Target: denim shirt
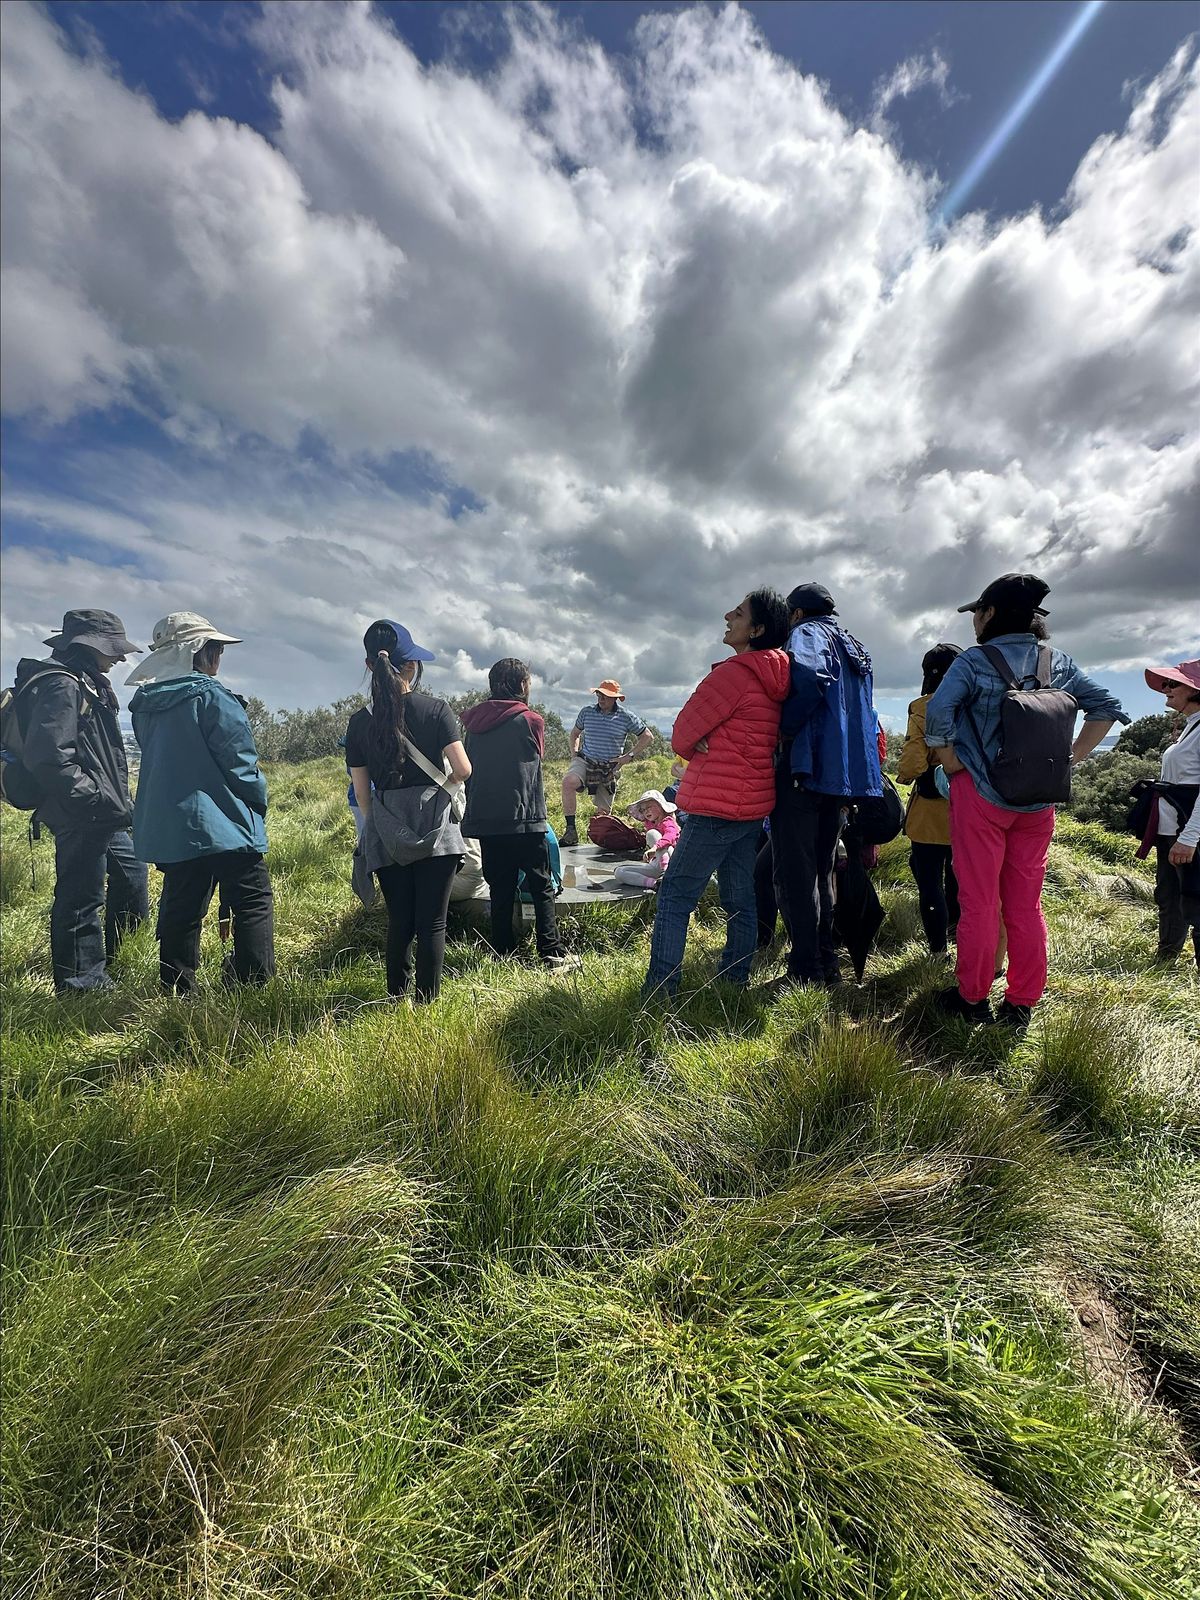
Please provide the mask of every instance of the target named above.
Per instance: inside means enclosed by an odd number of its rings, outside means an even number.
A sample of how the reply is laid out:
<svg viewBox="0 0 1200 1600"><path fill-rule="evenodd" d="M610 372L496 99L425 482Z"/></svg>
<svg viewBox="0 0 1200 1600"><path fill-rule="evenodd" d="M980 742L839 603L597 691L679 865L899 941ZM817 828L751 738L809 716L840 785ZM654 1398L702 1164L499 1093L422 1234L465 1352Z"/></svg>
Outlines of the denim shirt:
<svg viewBox="0 0 1200 1600"><path fill-rule="evenodd" d="M1007 686L979 647L966 648L953 662L927 705L925 740L930 747L953 745L955 753L973 779L980 796L1004 810L1040 811L1045 805L1016 807L1002 800L989 781L991 766L1000 751L1000 708ZM1050 685L1074 696L1087 721L1131 722L1114 696L1087 676L1067 654L1053 649ZM996 637L987 642L1002 651L1016 678L1035 682L1039 641L1031 633L1016 633Z"/></svg>

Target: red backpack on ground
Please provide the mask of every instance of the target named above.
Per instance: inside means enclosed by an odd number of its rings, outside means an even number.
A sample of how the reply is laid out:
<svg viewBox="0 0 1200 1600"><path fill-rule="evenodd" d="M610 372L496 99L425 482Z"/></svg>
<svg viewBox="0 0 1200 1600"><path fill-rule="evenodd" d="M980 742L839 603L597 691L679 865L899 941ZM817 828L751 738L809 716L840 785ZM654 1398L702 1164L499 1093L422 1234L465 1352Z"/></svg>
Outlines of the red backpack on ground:
<svg viewBox="0 0 1200 1600"><path fill-rule="evenodd" d="M605 851L616 853L643 853L646 847L645 834L610 815L593 814L588 826L588 840Z"/></svg>

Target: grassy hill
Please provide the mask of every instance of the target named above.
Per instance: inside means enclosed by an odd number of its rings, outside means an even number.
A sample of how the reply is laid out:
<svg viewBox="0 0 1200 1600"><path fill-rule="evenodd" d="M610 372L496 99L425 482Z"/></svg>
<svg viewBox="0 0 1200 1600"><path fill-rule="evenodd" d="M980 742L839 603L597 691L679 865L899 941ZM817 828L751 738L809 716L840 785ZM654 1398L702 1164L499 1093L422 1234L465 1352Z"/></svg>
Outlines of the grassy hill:
<svg viewBox="0 0 1200 1600"><path fill-rule="evenodd" d="M684 1001L673 1017L637 1010L652 908L589 908L563 920L583 973L564 978L488 958L475 934L458 927L442 1004L416 1013L384 1003L381 917L351 900L343 771L334 760L271 772L280 977L263 991L221 992L211 929L204 992L189 1001L159 996L149 926L120 955L120 993L57 1002L47 976L51 847L40 845L33 890L21 816L4 815L2 980L5 1003L4 1443L7 1596L388 1600L1026 1600L1182 1600L1200 1586L1200 1519L1190 1458L1200 1436L1200 1006L1188 969L1154 970L1150 880L1121 839L1064 821L1049 873L1052 993L1027 1039L939 1022L928 1006L947 969L924 955L902 841L888 849L880 875L890 915L864 988L769 997L770 960L744 996L710 982L721 914L709 906L690 947Z"/></svg>

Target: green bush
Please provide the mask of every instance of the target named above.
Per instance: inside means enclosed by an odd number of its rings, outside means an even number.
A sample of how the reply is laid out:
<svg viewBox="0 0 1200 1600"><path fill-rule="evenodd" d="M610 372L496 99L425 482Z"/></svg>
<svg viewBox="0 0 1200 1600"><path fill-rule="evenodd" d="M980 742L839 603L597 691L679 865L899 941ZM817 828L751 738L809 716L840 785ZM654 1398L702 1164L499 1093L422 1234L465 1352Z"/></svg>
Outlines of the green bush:
<svg viewBox="0 0 1200 1600"><path fill-rule="evenodd" d="M1130 805L1129 792L1139 779L1156 779L1160 776L1162 752L1176 735L1176 719L1167 712L1138 719L1125 728L1114 749L1093 756L1076 769L1072 776L1071 813L1082 822L1097 822L1113 832L1122 833Z"/></svg>

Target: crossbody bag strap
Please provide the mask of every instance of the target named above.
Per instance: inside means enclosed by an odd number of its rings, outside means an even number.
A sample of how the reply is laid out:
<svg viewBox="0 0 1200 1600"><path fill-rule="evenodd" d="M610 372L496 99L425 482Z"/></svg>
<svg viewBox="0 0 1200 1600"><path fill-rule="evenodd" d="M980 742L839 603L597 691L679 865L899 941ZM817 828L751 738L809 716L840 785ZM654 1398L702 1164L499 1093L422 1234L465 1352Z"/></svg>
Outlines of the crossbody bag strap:
<svg viewBox="0 0 1200 1600"><path fill-rule="evenodd" d="M405 748L408 754L417 766L438 785L449 791L456 781L443 770L439 771L433 765L417 747L405 736L401 736L399 741Z"/></svg>

